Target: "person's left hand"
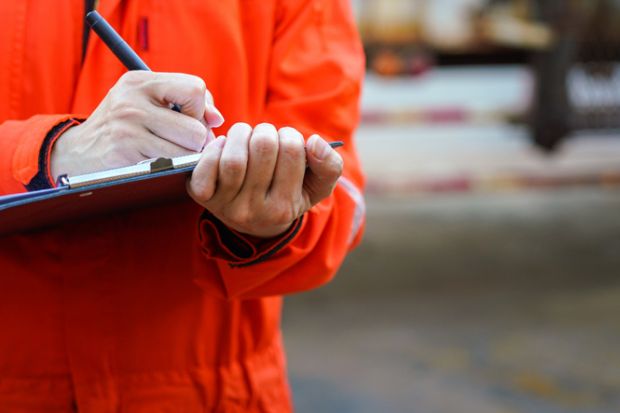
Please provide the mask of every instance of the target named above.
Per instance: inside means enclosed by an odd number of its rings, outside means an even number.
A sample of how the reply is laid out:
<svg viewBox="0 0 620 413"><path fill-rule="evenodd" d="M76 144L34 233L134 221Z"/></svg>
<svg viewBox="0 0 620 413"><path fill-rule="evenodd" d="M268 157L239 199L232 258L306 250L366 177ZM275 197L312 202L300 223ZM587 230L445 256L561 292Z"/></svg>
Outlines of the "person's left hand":
<svg viewBox="0 0 620 413"><path fill-rule="evenodd" d="M220 137L208 143L188 183L188 192L194 200L208 210L231 229L254 236L265 238L273 237L284 233L293 222L313 206L331 194L343 169L343 159L324 139L316 135L311 136L306 144L301 133L292 128L283 128L278 131L272 124L260 124L253 129L247 124L239 123L231 127L226 138Z"/></svg>

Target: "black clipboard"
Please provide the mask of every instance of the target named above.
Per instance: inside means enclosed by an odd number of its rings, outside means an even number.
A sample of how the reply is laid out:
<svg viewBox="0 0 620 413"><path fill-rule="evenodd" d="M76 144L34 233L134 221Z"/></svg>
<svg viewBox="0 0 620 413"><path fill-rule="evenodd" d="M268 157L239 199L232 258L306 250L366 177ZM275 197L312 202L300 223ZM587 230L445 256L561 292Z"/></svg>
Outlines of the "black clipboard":
<svg viewBox="0 0 620 413"><path fill-rule="evenodd" d="M198 162L199 156L191 155L183 162L176 162L176 159L160 158L142 166L134 166L140 171L130 174L126 174L130 167L105 172L107 177L102 178L102 173L89 174L73 178L61 177L57 188L0 197L0 236L22 233L48 228L69 222L75 222L92 217L117 213L124 211L189 199L186 190L186 181Z"/></svg>
<svg viewBox="0 0 620 413"><path fill-rule="evenodd" d="M186 189L186 181L199 161L202 154L194 154L173 158L160 158L144 161L136 165L72 177L60 176L57 188L0 197L0 236L39 230L70 222L77 222L83 219L146 207L155 206L189 199ZM333 149L343 146L342 140L328 143Z"/></svg>

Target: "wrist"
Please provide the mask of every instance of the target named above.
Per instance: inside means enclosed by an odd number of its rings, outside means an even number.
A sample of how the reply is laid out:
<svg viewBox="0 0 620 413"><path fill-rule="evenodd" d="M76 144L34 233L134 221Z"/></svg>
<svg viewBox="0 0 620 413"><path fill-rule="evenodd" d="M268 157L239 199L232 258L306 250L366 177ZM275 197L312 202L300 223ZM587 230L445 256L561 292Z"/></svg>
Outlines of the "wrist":
<svg viewBox="0 0 620 413"><path fill-rule="evenodd" d="M209 211L205 210L201 218L200 233L200 238L203 250L208 257L227 261L231 267L244 267L260 263L269 259L274 256L292 242L300 231L304 221L304 216L296 219L287 231L278 236L266 239L252 236L233 230Z"/></svg>
<svg viewBox="0 0 620 413"><path fill-rule="evenodd" d="M79 121L72 118L66 119L57 124L50 130L49 130L41 144L38 156L38 171L25 187L29 191L36 191L51 188L55 186L54 176L50 169L51 161L51 153L53 145L63 132L75 125L79 123Z"/></svg>
<svg viewBox="0 0 620 413"><path fill-rule="evenodd" d="M59 176L65 174L73 175L73 171L70 152L72 145L82 126L82 125L76 122L69 126L60 133L52 143L52 145L49 151L48 160L49 158L48 168L50 175L55 179Z"/></svg>
<svg viewBox="0 0 620 413"><path fill-rule="evenodd" d="M297 221L295 220L287 224L276 226L272 226L264 228L242 228L226 222L222 220L222 221L228 228L245 237L250 238L256 241L256 242L268 240L279 237L288 232L293 224Z"/></svg>

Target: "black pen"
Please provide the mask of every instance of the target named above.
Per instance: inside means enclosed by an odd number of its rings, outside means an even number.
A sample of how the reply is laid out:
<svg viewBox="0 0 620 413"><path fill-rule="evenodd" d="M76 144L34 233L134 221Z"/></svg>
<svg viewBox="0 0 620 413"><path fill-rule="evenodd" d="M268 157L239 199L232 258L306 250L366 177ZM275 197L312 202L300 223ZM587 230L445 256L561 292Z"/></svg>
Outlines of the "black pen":
<svg viewBox="0 0 620 413"><path fill-rule="evenodd" d="M96 11L91 11L86 15L86 19L89 25L93 30L124 65L130 71L136 70L151 71L147 65L103 17ZM181 113L181 107L176 103L172 105L172 110Z"/></svg>
<svg viewBox="0 0 620 413"><path fill-rule="evenodd" d="M91 11L86 15L86 19L89 25L93 30L124 65L129 70L138 70L151 71L149 67L103 17L96 11ZM342 141L330 142L330 146L335 149L344 145ZM181 107L177 104L173 104L171 109L177 112L181 113Z"/></svg>

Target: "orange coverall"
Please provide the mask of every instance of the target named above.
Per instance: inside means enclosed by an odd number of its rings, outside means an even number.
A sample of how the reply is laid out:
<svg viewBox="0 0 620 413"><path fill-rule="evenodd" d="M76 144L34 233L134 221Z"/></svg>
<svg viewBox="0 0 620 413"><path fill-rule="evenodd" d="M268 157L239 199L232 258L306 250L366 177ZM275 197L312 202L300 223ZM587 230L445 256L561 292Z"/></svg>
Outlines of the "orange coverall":
<svg viewBox="0 0 620 413"><path fill-rule="evenodd" d="M360 240L364 219L363 180L351 135L359 119L358 100L363 73L363 55L348 0L101 0L98 9L155 71L186 72L205 79L227 121L220 133L238 121L292 126L305 133L347 141L341 152L345 160L345 173L331 196L307 213L296 228L278 239L260 244L220 227L190 201L117 214L30 233L0 237L0 412L226 412L289 412L291 408L280 329L281 295L314 288L330 280L350 249ZM98 37L91 34L86 56L82 64L84 0L16 0L0 2L0 195L22 192L39 170L39 157L43 140L54 127L67 119L87 117L125 70Z"/></svg>

